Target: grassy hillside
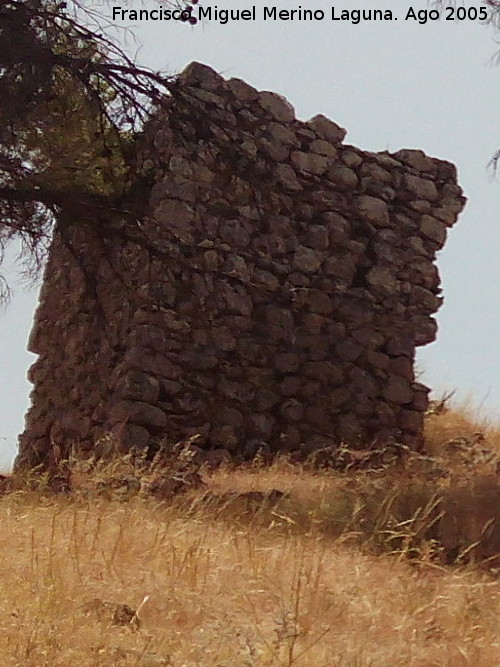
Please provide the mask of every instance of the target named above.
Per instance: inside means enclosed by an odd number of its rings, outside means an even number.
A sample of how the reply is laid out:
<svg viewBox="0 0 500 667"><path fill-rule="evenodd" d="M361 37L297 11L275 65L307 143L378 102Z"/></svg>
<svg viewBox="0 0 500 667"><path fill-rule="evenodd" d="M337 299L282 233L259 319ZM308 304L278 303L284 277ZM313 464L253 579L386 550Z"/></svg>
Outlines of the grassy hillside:
<svg viewBox="0 0 500 667"><path fill-rule="evenodd" d="M18 484L0 498L2 580L0 584L0 667L138 666L213 667L398 667L457 666L491 667L500 664L500 584L496 571L500 542L498 463L500 448L500 428L476 422L462 410L429 416L427 423L428 454L424 457L406 455L398 465L385 461L361 470L354 458L344 472L279 461L270 467L251 466L234 470L202 471L204 484L167 500L151 493L152 479L138 486L130 482L137 473L124 462L92 472L74 469L71 494L55 494L44 488Z"/></svg>

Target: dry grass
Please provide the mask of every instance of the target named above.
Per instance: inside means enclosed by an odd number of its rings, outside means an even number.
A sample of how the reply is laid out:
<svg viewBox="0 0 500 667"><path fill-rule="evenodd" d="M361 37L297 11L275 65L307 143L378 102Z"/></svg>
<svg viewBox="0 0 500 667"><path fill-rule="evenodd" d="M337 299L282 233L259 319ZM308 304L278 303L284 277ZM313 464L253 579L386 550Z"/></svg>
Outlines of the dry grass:
<svg viewBox="0 0 500 667"><path fill-rule="evenodd" d="M426 450L433 455L438 455L442 454L450 440L464 439L471 440L476 435L482 434L484 438L483 444L500 455L500 424L492 422L486 418L479 415L466 405L460 405L441 414L427 416L425 430Z"/></svg>
<svg viewBox="0 0 500 667"><path fill-rule="evenodd" d="M251 526L244 530L197 515L187 519L173 507L155 507L138 499L122 503L105 500L97 503L35 498L10 496L2 501L3 540L0 549L4 572L0 603L0 660L2 665L50 666L159 665L163 664L212 666L295 665L320 667L366 665L495 665L500 661L497 620L500 609L500 584L473 570L449 571L421 563L418 567L391 557L371 556L315 534L289 535ZM112 617L91 609L95 599L136 607L149 595L139 614L142 626L114 625Z"/></svg>
<svg viewBox="0 0 500 667"><path fill-rule="evenodd" d="M482 428L486 435L480 446L498 452L500 430L471 422L462 414L448 413L429 418L427 436L433 459L409 459L396 468L357 472L309 471L282 461L268 468L222 469L205 477L207 484L165 504L141 493L100 494L80 475L76 492L68 496L27 489L7 494L0 499L2 580L0 594L0 667L138 666L211 667L397 667L460 666L489 667L500 664L500 640L497 627L500 610L500 583L495 572L465 561L471 556L477 561L492 557L481 540L499 552L494 525L500 509L500 493L495 474L486 468L496 465L495 455L475 469L469 447L457 457L447 444L452 438L468 437ZM272 503L267 495L274 488L287 493ZM460 564L444 566L444 551Z"/></svg>

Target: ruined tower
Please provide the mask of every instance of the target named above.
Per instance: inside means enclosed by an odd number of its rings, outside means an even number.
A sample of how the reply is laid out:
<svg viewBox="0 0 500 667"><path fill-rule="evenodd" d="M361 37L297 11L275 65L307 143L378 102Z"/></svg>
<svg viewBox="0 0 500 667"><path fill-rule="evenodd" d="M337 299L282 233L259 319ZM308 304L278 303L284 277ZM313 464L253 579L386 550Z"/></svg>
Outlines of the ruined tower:
<svg viewBox="0 0 500 667"><path fill-rule="evenodd" d="M419 447L428 389L414 380L414 349L436 339L435 313L441 302L438 271L434 261L465 202L453 165L415 150L401 150L394 154L365 152L344 143L345 130L321 115L306 122L298 121L290 104L276 93L258 91L239 79L226 80L208 67L194 62L179 76L178 85L148 129L142 161L151 181L147 212L139 221L110 210L106 224L116 231L103 248L91 224L66 225L72 252L56 230L29 347L40 356L31 369L32 403L20 441L19 465L42 464L53 442L89 454L109 433L122 450L149 448L197 435L197 445L205 450L222 449L239 458L250 458L263 443L273 451L310 451L344 442L356 447L393 440Z"/></svg>

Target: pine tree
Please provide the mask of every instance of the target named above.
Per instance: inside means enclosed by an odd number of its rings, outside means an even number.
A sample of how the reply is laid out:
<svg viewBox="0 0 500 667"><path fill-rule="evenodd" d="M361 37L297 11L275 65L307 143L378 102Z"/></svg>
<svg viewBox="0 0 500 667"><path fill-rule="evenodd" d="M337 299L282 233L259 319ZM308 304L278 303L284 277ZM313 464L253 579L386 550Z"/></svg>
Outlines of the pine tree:
<svg viewBox="0 0 500 667"><path fill-rule="evenodd" d="M61 208L80 207L118 206L130 180L132 166L127 156L144 123L169 87L171 79L161 74L137 66L116 43L101 32L99 24L79 0L60 2L53 0L3 0L0 9L0 261L7 245L13 240L20 240L29 269L40 268L51 234L52 226ZM8 287L4 284L0 289L0 299L7 297Z"/></svg>

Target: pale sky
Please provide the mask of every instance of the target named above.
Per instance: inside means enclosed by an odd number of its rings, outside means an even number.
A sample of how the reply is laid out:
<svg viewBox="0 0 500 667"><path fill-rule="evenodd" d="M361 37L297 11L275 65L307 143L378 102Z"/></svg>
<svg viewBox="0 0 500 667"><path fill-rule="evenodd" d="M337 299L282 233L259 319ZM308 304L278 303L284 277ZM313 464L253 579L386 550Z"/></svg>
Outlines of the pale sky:
<svg viewBox="0 0 500 667"><path fill-rule="evenodd" d="M500 420L500 307L498 299L500 280L500 173L496 181L485 167L495 150L500 148L500 68L491 62L500 45L494 41L494 30L476 20L432 21L424 25L405 18L410 6L416 11L428 9L427 0L415 0L407 4L402 0L345 0L334 5L337 16L344 9L392 9L395 21L330 21L331 5L319 0L303 0L301 5L283 1L278 9L324 9L324 21L262 21L263 6L275 6L258 0L251 5L238 0L219 0L215 8L256 8L257 20L222 24L212 21L192 27L165 21L119 24L130 28L126 43L140 64L175 73L194 60L206 63L227 77L240 77L258 89L279 92L295 106L297 118L306 120L320 112L347 129L346 142L370 151L421 148L431 156L455 162L468 203L438 259L445 302L438 314L439 331L437 342L420 350L417 358L423 381L439 395L443 390L457 388L460 399L470 397L486 416ZM0 313L0 467L7 467L15 456L17 434L22 430L30 387L25 377L34 356L25 351L38 291L26 291L18 282L13 268L7 272L16 293L6 311ZM115 1L115 6L131 9L157 9L154 0ZM111 23L112 2L103 8ZM200 0L206 8L209 0Z"/></svg>

